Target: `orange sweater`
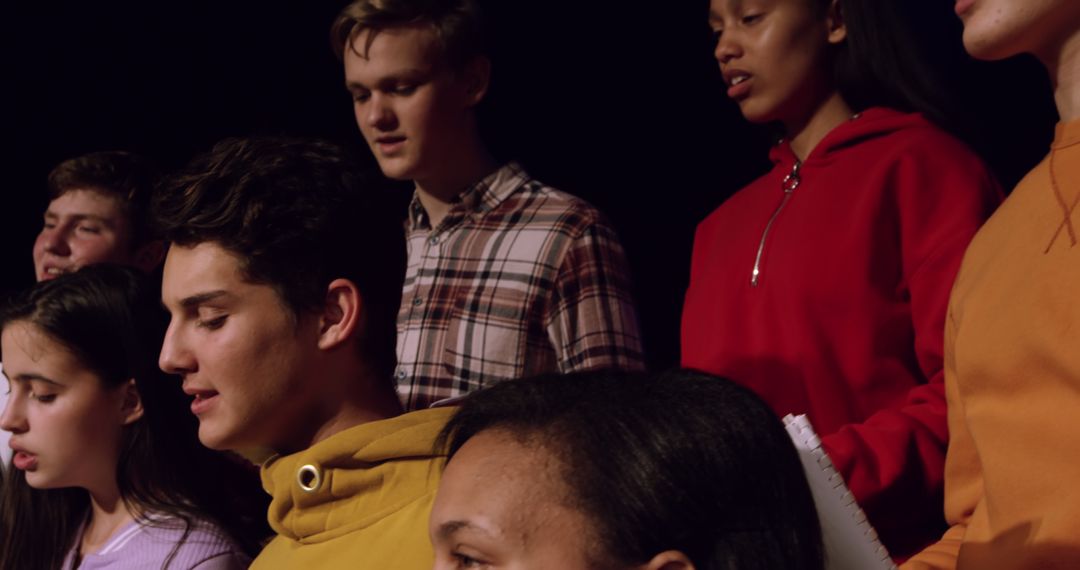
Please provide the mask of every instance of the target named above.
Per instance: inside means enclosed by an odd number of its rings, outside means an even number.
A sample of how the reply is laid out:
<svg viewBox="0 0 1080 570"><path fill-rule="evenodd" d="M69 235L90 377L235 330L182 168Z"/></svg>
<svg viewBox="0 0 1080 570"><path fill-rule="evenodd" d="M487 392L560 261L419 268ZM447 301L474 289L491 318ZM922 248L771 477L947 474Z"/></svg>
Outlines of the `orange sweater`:
<svg viewBox="0 0 1080 570"><path fill-rule="evenodd" d="M905 570L948 568L994 570L1080 568L1080 421L1080 207L1074 207L1080 198L1080 120L1058 125L1050 156L1032 171L978 233L967 252L952 294L946 327L945 378L951 439L946 459L945 514L952 527L943 539L905 564Z"/></svg>

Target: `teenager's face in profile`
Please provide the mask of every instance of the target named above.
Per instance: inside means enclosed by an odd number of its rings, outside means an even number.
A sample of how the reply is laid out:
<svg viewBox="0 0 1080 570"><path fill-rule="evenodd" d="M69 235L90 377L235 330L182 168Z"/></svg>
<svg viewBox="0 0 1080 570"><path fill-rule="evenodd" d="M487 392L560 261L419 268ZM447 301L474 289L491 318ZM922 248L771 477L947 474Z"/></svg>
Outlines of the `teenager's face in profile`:
<svg viewBox="0 0 1080 570"><path fill-rule="evenodd" d="M250 283L243 277L239 258L214 243L206 242L191 247L171 246L163 272L162 301L172 316L158 361L162 370L182 376L184 392L193 397L192 412L199 418L199 437L203 444L216 450L267 446L276 447L306 432L318 383L306 377L312 375L309 357L316 348L317 324L312 316L293 317L272 285Z"/></svg>
<svg viewBox="0 0 1080 570"><path fill-rule="evenodd" d="M570 504L559 464L548 450L534 445L526 445L505 432L490 430L478 434L467 441L447 465L432 511L429 528L436 555L435 570L486 568L523 570L540 569L584 570L595 567L589 555L597 548L588 518Z"/></svg>
<svg viewBox="0 0 1080 570"><path fill-rule="evenodd" d="M129 223L121 204L113 197L91 190L71 190L51 201L45 213L43 226L34 244L33 255L36 280L41 281L53 278L63 273L75 271L87 265L103 262L129 263L131 250Z"/></svg>
<svg viewBox="0 0 1080 570"><path fill-rule="evenodd" d="M1000 59L1023 53L1032 53L1044 61L1056 58L1062 40L1080 31L1080 3L1076 0L956 0L956 11L964 24L963 41L967 50L972 56L982 59Z"/></svg>
<svg viewBox="0 0 1080 570"><path fill-rule="evenodd" d="M0 428L12 433L10 444L14 451L13 466L26 472L27 483L34 488L78 487L96 489L104 482L115 480L124 424L138 417L127 415L124 397L127 386L110 389L67 348L46 334L37 326L24 321L16 321L6 326L0 336L4 373L9 379L10 395L0 420Z"/></svg>
<svg viewBox="0 0 1080 570"><path fill-rule="evenodd" d="M829 22L819 0L711 0L709 22L717 39L714 52L724 78L728 96L737 102L745 118L753 122L779 121L788 124L804 121L830 91L831 65L827 53L830 42L840 41L843 37L830 39Z"/></svg>
<svg viewBox="0 0 1080 570"><path fill-rule="evenodd" d="M435 33L428 25L384 29L378 32L368 48L368 31L363 32L344 50L345 83L353 98L355 118L360 129L385 175L393 179L416 180L438 178L440 167L454 156L470 125L467 110L474 104L462 79L447 67L439 50Z"/></svg>

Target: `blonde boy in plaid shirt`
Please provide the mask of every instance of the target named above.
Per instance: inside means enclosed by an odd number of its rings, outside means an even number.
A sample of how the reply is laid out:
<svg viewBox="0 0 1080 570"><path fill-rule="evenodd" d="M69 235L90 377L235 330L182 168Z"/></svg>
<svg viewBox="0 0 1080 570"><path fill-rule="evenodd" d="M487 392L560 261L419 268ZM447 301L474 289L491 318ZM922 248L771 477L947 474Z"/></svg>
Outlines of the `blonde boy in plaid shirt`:
<svg viewBox="0 0 1080 570"><path fill-rule="evenodd" d="M353 97L357 123L386 177L416 183L407 221L408 263L397 327L398 392L407 409L423 408L441 400L457 397L499 381L547 372L611 368L637 370L645 367L625 257L616 235L602 215L586 202L534 180L516 163L498 165L479 136L474 110L488 90L491 62L484 54L478 13L473 0L357 0L344 9L332 26L332 41L344 63L346 86Z"/></svg>

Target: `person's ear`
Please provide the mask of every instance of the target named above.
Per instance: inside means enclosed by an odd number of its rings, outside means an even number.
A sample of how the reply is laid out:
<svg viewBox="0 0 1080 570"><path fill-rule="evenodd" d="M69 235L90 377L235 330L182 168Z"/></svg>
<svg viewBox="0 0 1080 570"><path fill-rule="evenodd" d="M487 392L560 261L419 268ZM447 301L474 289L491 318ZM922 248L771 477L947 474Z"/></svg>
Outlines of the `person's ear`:
<svg viewBox="0 0 1080 570"><path fill-rule="evenodd" d="M685 554L680 551L674 550L670 550L659 553L643 566L639 566L637 570L694 570L695 566Z"/></svg>
<svg viewBox="0 0 1080 570"><path fill-rule="evenodd" d="M143 272L150 273L160 265L166 253L166 243L160 240L154 240L136 248L132 256L132 265Z"/></svg>
<svg viewBox="0 0 1080 570"><path fill-rule="evenodd" d="M134 379L132 378L127 381L124 385L120 387L121 409L121 421L122 425L129 425L137 421L143 416L144 412L143 404Z"/></svg>
<svg viewBox="0 0 1080 570"><path fill-rule="evenodd" d="M828 30L827 41L834 46L843 43L846 39L846 26L840 0L831 0L826 17L827 32Z"/></svg>
<svg viewBox="0 0 1080 570"><path fill-rule="evenodd" d="M467 105L471 107L477 105L485 96L490 86L491 68L491 62L489 58L485 56L480 55L472 58L464 67L460 76L464 86Z"/></svg>
<svg viewBox="0 0 1080 570"><path fill-rule="evenodd" d="M336 279L328 285L324 305L320 317L318 346L322 349L330 349L343 343L353 336L361 318L362 300L357 286L351 281L347 279Z"/></svg>

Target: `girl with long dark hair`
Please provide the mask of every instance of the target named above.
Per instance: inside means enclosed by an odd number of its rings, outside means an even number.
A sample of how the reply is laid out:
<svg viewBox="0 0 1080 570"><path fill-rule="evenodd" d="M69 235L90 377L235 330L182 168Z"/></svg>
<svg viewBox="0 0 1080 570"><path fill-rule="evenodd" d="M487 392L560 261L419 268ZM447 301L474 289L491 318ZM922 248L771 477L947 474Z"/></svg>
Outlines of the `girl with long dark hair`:
<svg viewBox="0 0 1080 570"><path fill-rule="evenodd" d="M12 433L13 456L0 503L0 566L3 570L123 568L220 569L244 568L267 531L263 516L266 502L253 471L232 458L203 448L197 440L197 425L178 381L159 372L156 361L166 322L156 289L136 270L100 264L39 284L14 301L0 317L0 352L11 395L0 419L0 427Z"/></svg>
<svg viewBox="0 0 1080 570"><path fill-rule="evenodd" d="M682 326L682 365L730 378L760 394L778 414L806 413L824 439L824 447L894 555L904 557L936 537L942 528L943 464L948 438L943 380L943 334L948 295L968 242L1000 201L1000 191L984 164L963 144L939 126L951 116L942 110L929 67L916 58L897 0L711 0L709 21L716 39L714 52L730 96L750 122L779 125L785 137L770 150L774 168L729 199L698 226Z"/></svg>

